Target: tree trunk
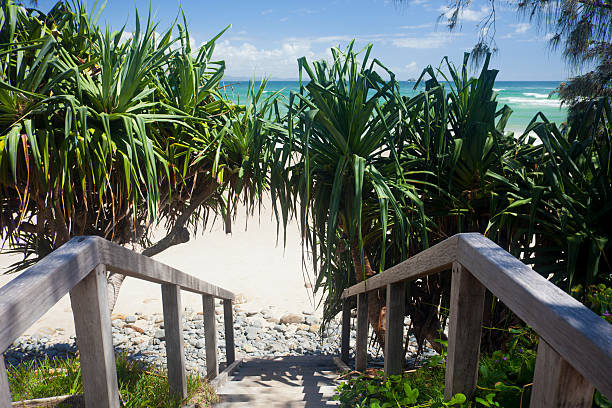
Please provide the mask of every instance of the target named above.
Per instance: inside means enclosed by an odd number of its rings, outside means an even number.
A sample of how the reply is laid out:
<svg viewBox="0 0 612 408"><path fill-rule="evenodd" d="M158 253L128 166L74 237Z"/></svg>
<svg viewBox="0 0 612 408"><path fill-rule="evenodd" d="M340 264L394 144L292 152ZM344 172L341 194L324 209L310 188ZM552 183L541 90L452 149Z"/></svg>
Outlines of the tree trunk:
<svg viewBox="0 0 612 408"><path fill-rule="evenodd" d="M188 242L190 238L189 232L186 228L175 226L169 234L152 246L142 251L141 254L150 257L162 252L166 249L172 246ZM118 273L109 273L107 280L107 284L109 311L112 313L119 295L119 291L126 276Z"/></svg>
<svg viewBox="0 0 612 408"><path fill-rule="evenodd" d="M438 306L440 303L442 293L440 276L429 276L419 284L412 282L410 289L411 297L408 303L408 309L412 323L415 336L418 346L420 352L426 340L437 353L441 354L443 350L440 340L446 341L448 337L441 331L440 317L438 313Z"/></svg>
<svg viewBox="0 0 612 408"><path fill-rule="evenodd" d="M382 290L377 290L375 291L369 292L368 301L368 319L376 336L376 339L381 348L384 349L385 333L385 298ZM366 279L376 274L376 272L372 269L367 255L364 252L363 260L363 271L362 269L362 260L358 245L351 245L351 253L357 282L360 282L364 280L363 272L365 269L365 277Z"/></svg>
<svg viewBox="0 0 612 408"><path fill-rule="evenodd" d="M209 199L217 189L218 185L215 180L203 187L197 195L191 199L189 205L176 219L173 227L164 238L142 251L142 255L151 257L162 252L172 246L188 242L190 238L189 232L185 225L195 211ZM107 280L107 285L109 308L110 314L113 311L123 282L125 279L125 275L114 273L109 273Z"/></svg>

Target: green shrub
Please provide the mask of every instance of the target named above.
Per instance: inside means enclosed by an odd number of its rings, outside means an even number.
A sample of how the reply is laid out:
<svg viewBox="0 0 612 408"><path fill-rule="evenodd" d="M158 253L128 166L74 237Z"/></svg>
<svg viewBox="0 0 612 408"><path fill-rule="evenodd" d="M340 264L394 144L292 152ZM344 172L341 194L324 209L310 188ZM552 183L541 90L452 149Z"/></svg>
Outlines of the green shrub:
<svg viewBox="0 0 612 408"><path fill-rule="evenodd" d="M587 288L586 293L581 285L578 285L572 289L572 295L578 298L584 298L584 302L586 306L610 323L612 323L612 287L609 287L604 284L600 284L598 285L592 285Z"/></svg>
<svg viewBox="0 0 612 408"><path fill-rule="evenodd" d="M458 394L450 401L444 403L444 367L437 365L406 373L402 376L398 375L385 378L382 371L373 376L364 375L352 378L338 387L336 399L340 401L342 407L355 407L359 408L366 407L378 408L387 407L431 407L462 406L466 399L464 395Z"/></svg>
<svg viewBox="0 0 612 408"><path fill-rule="evenodd" d="M387 379L382 371L376 373L372 376L366 375L351 378L345 383L338 387L336 399L340 401L341 407L376 408L389 407L406 408L429 407L491 407L514 408L529 407L531 391L536 359L537 337L532 330L524 328L509 328L513 338L504 345L503 349L481 355L477 388L474 397L468 402L463 394L457 394L449 401L444 401L445 373L445 354L433 356L425 366L407 372L400 376L392 376ZM594 396L593 407L612 408L612 404L597 391Z"/></svg>

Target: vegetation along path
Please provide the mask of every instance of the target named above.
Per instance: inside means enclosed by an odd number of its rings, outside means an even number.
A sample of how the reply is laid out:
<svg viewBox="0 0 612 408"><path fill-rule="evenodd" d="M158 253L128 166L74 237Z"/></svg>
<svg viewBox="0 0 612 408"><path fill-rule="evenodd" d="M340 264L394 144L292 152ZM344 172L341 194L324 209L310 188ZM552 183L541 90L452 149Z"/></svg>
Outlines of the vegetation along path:
<svg viewBox="0 0 612 408"><path fill-rule="evenodd" d="M286 356L280 357L259 358L247 360L229 380L217 390L220 400L216 407L260 407L271 408L275 407L294 408L300 407L313 408L334 406L338 403L332 399L336 385L337 371L332 356Z"/></svg>

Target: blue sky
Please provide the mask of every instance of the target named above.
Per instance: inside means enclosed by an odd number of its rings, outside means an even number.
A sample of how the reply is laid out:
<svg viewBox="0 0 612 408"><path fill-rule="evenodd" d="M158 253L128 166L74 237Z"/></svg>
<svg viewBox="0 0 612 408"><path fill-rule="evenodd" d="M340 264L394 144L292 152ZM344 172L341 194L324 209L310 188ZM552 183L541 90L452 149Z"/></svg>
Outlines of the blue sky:
<svg viewBox="0 0 612 408"><path fill-rule="evenodd" d="M228 25L233 25L218 42L215 54L217 58L226 60L228 79L260 78L263 74L273 79L296 79L298 74L296 59L304 55L310 59L328 58L330 46L347 44L350 39L355 38L359 46L374 43L373 55L394 71L400 80L416 77L429 64L438 65L444 55L459 64L464 51L469 50L476 40L479 32L479 24L488 11L488 2L475 0L461 17L461 29L450 33L442 21L437 20L444 11L445 1L425 0L411 0L408 4L400 6L390 0L341 0L304 2L291 0L229 1L161 0L108 0L100 22L119 29L125 23L127 30L133 29L135 6L143 17L149 8L161 22L160 28L167 28L177 16L180 4L184 9L192 36L197 44L204 42ZM500 70L498 80L562 80L571 75L566 69L558 52L551 51L547 45L547 34L528 22L518 18L516 12L509 8L497 7L496 39L499 50L493 59L492 66ZM45 12L54 2L44 0L39 2L39 8Z"/></svg>

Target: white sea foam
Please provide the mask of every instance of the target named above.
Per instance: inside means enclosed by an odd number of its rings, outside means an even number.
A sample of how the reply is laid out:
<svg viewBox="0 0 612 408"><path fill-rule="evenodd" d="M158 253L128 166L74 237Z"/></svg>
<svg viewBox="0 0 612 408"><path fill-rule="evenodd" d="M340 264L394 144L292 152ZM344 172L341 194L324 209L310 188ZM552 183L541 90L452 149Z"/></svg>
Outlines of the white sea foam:
<svg viewBox="0 0 612 408"><path fill-rule="evenodd" d="M547 99L524 97L504 97L499 99L499 101L505 103L520 106L540 106L561 107L561 102L557 99Z"/></svg>
<svg viewBox="0 0 612 408"><path fill-rule="evenodd" d="M548 98L549 94L536 93L532 93L526 92L528 93L523 93L524 96L539 98L549 99Z"/></svg>
<svg viewBox="0 0 612 408"><path fill-rule="evenodd" d="M493 88L493 91L498 92L503 91L506 89L504 88Z"/></svg>

